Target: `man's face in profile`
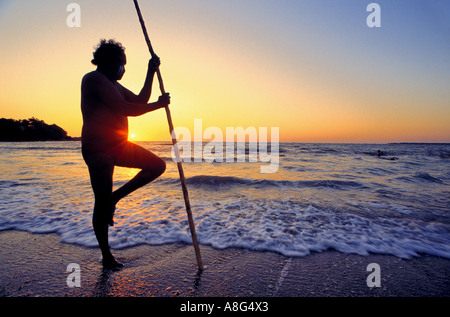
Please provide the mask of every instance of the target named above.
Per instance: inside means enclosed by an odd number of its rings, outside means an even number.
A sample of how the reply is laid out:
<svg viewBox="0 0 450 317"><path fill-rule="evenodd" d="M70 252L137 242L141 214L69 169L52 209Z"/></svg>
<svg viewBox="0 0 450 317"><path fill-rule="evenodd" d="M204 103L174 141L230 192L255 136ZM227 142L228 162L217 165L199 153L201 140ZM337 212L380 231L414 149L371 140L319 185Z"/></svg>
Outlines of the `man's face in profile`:
<svg viewBox="0 0 450 317"><path fill-rule="evenodd" d="M123 54L116 63L115 70L116 76L116 80L121 80L125 72L126 59L126 55L124 54Z"/></svg>

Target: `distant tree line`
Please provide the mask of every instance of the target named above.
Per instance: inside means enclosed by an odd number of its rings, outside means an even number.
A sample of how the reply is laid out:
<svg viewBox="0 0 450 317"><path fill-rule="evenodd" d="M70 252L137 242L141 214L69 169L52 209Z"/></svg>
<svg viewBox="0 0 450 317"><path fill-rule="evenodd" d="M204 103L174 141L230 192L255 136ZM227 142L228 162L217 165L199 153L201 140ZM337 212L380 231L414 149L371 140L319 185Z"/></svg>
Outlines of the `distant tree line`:
<svg viewBox="0 0 450 317"><path fill-rule="evenodd" d="M65 130L55 124L49 125L43 121L33 117L29 119L19 120L0 118L0 141L33 141L66 140L72 140Z"/></svg>

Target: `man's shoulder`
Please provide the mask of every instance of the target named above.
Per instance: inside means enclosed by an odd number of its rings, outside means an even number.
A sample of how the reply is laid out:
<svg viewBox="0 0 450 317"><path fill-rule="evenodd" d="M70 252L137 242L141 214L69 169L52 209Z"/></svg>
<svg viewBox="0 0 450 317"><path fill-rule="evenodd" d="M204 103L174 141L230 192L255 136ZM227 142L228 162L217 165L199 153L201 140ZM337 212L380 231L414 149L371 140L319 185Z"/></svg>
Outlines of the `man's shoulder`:
<svg viewBox="0 0 450 317"><path fill-rule="evenodd" d="M97 71L93 71L84 75L82 81L82 88L87 89L92 89L96 87L110 87L111 84L107 78L101 73Z"/></svg>
<svg viewBox="0 0 450 317"><path fill-rule="evenodd" d="M89 72L84 75L82 80L84 81L91 80L101 80L103 76L100 72L94 70L94 71Z"/></svg>

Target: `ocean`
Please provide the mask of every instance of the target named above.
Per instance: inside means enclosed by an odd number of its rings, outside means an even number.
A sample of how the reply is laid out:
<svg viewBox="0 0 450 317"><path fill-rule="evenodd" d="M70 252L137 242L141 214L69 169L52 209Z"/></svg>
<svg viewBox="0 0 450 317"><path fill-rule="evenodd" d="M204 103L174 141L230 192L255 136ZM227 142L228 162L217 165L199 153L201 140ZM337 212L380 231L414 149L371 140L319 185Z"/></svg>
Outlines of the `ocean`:
<svg viewBox="0 0 450 317"><path fill-rule="evenodd" d="M234 247L264 252L276 252L290 257L306 255L331 249L346 253L365 255L372 253L393 255L402 258L416 257L426 254L450 258L450 144L334 144L280 143L279 148L279 169L274 173L261 173L262 162L183 162L199 244L221 249ZM58 233L62 242L89 247L97 246L91 222L94 199L86 166L82 158L80 141L0 143L0 230L15 229L37 234ZM157 245L173 243L192 243L177 168L171 157L171 142L136 142L165 159L168 169L160 178L121 201L117 206L114 227L110 227L110 244L113 249L127 248L142 244ZM116 167L114 187L118 187L136 174L139 170ZM385 154L379 158L376 154L379 149ZM247 143L246 157L250 154Z"/></svg>

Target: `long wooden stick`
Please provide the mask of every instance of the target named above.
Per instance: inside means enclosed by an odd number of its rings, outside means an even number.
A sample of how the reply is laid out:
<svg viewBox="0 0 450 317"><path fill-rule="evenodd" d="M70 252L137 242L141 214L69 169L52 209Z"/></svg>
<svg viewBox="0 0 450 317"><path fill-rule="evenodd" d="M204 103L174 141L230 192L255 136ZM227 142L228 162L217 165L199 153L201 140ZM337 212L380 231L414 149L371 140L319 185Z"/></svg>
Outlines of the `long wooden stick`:
<svg viewBox="0 0 450 317"><path fill-rule="evenodd" d="M171 116L169 107L167 105L165 108L166 113L175 153L183 193L190 229L199 269L203 269L203 265L195 229L195 225L193 220L189 198L183 169L180 157L175 133L173 131L174 129ZM145 25L137 0L133 0L134 2L139 19L144 35L149 50L152 57L156 56L151 44ZM157 75L159 83L161 93L165 94L164 84L161 75L159 67L157 70Z"/></svg>

